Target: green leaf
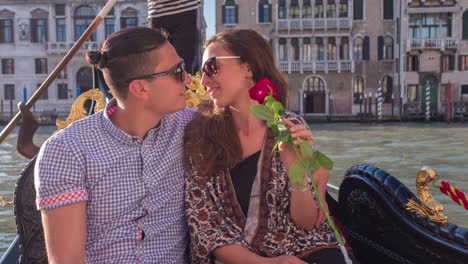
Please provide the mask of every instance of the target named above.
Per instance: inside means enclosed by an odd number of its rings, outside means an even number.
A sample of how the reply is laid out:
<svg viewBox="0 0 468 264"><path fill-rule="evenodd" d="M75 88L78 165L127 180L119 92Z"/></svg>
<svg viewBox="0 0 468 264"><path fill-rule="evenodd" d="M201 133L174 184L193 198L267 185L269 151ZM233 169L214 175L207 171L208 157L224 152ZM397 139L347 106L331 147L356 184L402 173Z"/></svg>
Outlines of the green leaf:
<svg viewBox="0 0 468 264"><path fill-rule="evenodd" d="M274 117L273 119L266 120L267 124L267 127L271 127L270 128L275 125L276 125L276 123Z"/></svg>
<svg viewBox="0 0 468 264"><path fill-rule="evenodd" d="M292 182L299 185L303 185L306 170L302 164L298 162L297 163L293 163L289 169L288 174Z"/></svg>
<svg viewBox="0 0 468 264"><path fill-rule="evenodd" d="M292 145L292 139L291 139L289 130L285 130L287 131L282 131L280 135L277 139L281 140L284 144L288 145Z"/></svg>
<svg viewBox="0 0 468 264"><path fill-rule="evenodd" d="M279 136L280 134L280 130L279 132L278 126L277 124L273 124L272 126L271 124L271 127L273 134L275 138Z"/></svg>
<svg viewBox="0 0 468 264"><path fill-rule="evenodd" d="M264 99L264 105L271 109L271 105L276 101L272 95L271 91Z"/></svg>
<svg viewBox="0 0 468 264"><path fill-rule="evenodd" d="M280 140L276 140L275 144L272 150L272 153L271 154L273 154L273 152L277 149L280 142Z"/></svg>
<svg viewBox="0 0 468 264"><path fill-rule="evenodd" d="M320 163L319 165L318 160L316 157L315 152L312 158L308 158L307 161L309 165L309 166L313 171L317 171L320 167Z"/></svg>
<svg viewBox="0 0 468 264"><path fill-rule="evenodd" d="M320 166L328 170L332 170L333 166L333 161L324 154L318 151L316 153L317 160Z"/></svg>
<svg viewBox="0 0 468 264"><path fill-rule="evenodd" d="M279 102L278 101L274 101L271 105L270 109L274 112L277 113L283 110L284 110L284 109L283 105Z"/></svg>
<svg viewBox="0 0 468 264"><path fill-rule="evenodd" d="M274 112L272 108L272 106L274 102L273 100L269 100L269 97L266 97L264 101L264 104L266 107Z"/></svg>
<svg viewBox="0 0 468 264"><path fill-rule="evenodd" d="M309 143L304 141L305 142L301 142L300 146L300 150L301 150L303 156L307 158L311 158L313 155L313 151L312 147Z"/></svg>
<svg viewBox="0 0 468 264"><path fill-rule="evenodd" d="M274 124L275 120L274 119L274 113L270 110L264 105L258 104L260 105L251 106L250 109L253 114L260 119L263 120L267 121L267 123Z"/></svg>

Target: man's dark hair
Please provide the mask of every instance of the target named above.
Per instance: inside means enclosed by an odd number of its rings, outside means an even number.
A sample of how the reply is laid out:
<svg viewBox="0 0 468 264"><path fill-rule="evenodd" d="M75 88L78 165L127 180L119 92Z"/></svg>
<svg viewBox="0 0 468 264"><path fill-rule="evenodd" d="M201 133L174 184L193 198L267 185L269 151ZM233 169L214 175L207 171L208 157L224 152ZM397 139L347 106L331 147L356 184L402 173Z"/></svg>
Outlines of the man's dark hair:
<svg viewBox="0 0 468 264"><path fill-rule="evenodd" d="M160 60L149 52L160 47L168 41L165 33L159 30L145 27L131 27L112 33L102 44L100 50L96 51L88 51L86 54L86 59L88 63L99 69L103 72L104 79L116 97L121 98L125 98L128 93L128 84L125 80L138 76L152 74L153 69L157 66Z"/></svg>

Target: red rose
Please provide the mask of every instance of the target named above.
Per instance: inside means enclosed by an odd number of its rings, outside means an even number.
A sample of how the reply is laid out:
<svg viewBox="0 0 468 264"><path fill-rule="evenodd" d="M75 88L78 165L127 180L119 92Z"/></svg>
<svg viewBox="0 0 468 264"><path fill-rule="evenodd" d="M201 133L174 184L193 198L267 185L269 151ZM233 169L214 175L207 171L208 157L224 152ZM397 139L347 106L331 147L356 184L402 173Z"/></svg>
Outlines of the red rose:
<svg viewBox="0 0 468 264"><path fill-rule="evenodd" d="M277 87L267 78L263 78L258 81L253 87L249 89L249 94L251 99L256 100L258 103L263 104L265 98L271 91L273 94L273 98L278 99L277 91Z"/></svg>

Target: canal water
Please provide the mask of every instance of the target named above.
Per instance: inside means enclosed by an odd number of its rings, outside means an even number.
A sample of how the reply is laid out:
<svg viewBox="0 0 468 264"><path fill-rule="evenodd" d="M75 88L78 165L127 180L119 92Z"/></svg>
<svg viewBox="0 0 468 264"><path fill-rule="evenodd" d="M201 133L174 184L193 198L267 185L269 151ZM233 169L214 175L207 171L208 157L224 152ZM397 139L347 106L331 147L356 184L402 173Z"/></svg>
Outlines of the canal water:
<svg viewBox="0 0 468 264"><path fill-rule="evenodd" d="M338 186L346 170L356 164L370 164L385 170L396 177L415 193L415 177L419 169L423 166L429 166L439 174L441 179L448 181L464 192L468 192L468 124L454 123L455 124L435 123L428 124L420 123L396 123L374 124L346 123L327 123L315 124L311 123L311 128L317 148L329 156L334 162L334 168L331 172L329 181ZM8 200L12 200L16 179L28 161L15 151L17 133L13 132L0 146L0 195ZM13 211L11 206L0 208L0 257L16 235ZM430 187L431 194L445 207L445 213L451 221L461 226L468 227L468 212L453 202L434 187ZM40 145L56 128L52 126L40 127L35 137L35 144Z"/></svg>

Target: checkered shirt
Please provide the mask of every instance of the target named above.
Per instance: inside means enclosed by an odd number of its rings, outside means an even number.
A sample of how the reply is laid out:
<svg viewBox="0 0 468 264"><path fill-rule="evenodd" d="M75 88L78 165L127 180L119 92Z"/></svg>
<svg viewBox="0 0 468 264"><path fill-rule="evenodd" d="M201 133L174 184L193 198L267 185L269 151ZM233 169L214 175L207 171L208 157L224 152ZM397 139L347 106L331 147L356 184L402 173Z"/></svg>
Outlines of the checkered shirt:
<svg viewBox="0 0 468 264"><path fill-rule="evenodd" d="M47 140L42 147L38 156L35 169L35 182L37 197L36 201L38 210L46 210L79 202L86 201L87 225L87 234L85 263L187 263L186 248L188 242L186 221L184 217L183 198L184 177L183 156L183 132L186 125L194 116L193 109L187 109L165 116L158 127L149 131L145 139L129 135L113 125L108 117L116 103L113 99L107 106L106 111L102 111L85 119L75 122Z"/></svg>

